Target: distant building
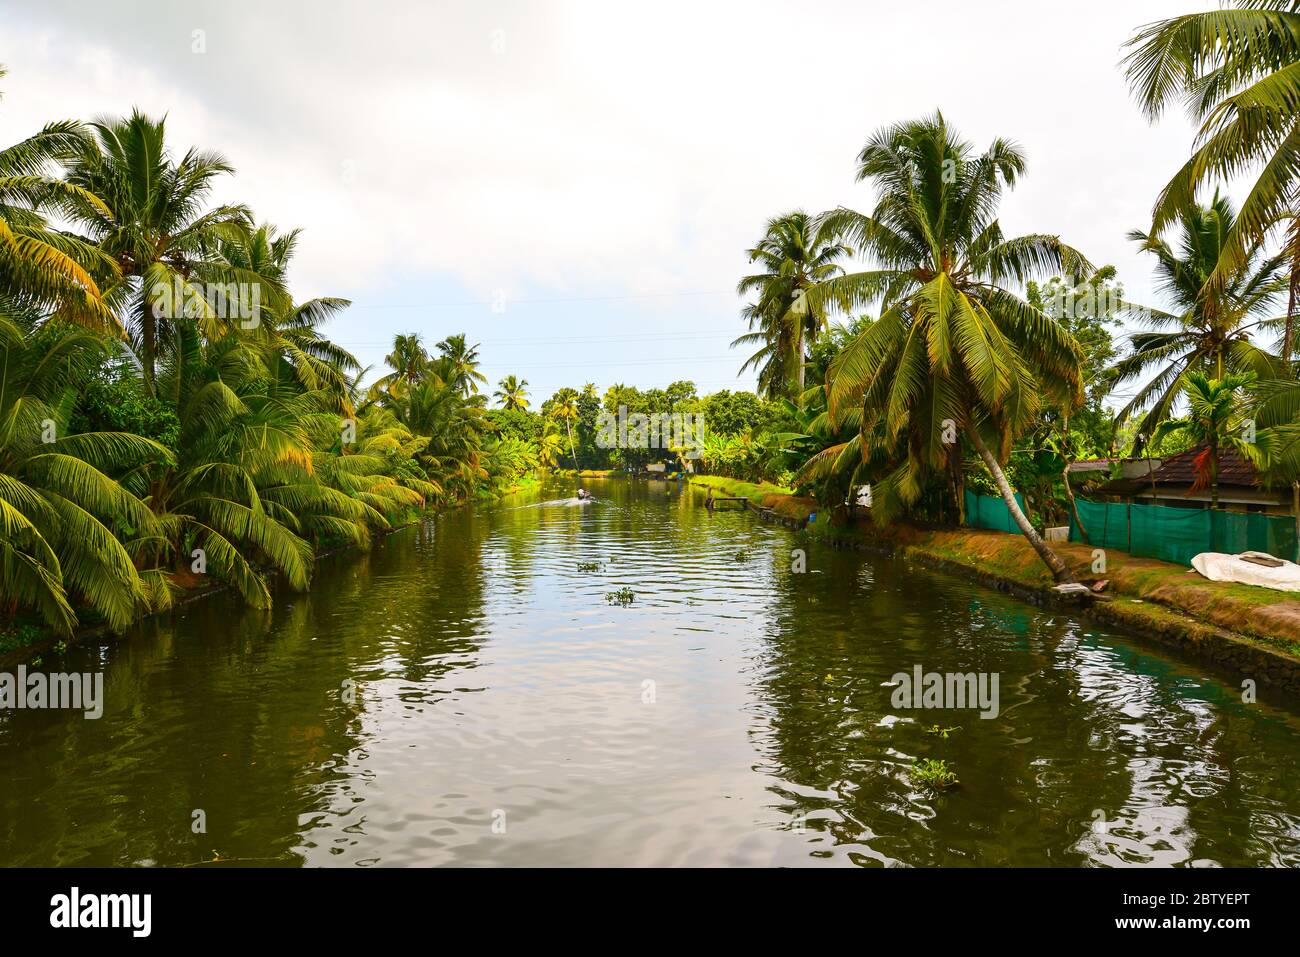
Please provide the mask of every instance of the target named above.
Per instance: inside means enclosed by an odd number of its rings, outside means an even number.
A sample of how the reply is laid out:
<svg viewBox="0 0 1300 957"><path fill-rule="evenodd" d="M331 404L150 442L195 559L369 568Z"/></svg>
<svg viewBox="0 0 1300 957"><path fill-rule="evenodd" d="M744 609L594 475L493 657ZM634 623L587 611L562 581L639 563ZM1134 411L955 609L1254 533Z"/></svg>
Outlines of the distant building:
<svg viewBox="0 0 1300 957"><path fill-rule="evenodd" d="M1079 490L1090 498L1116 498L1140 504L1152 504L1184 508L1208 508L1212 498L1209 486L1192 491L1197 479L1195 459L1205 448L1200 447L1159 459L1103 459L1072 463L1068 469L1072 479L1111 475L1119 465L1120 476ZM1220 507L1228 510L1289 515L1293 513L1292 491L1289 486L1264 487L1255 468L1233 449L1220 451L1218 463L1218 490Z"/></svg>

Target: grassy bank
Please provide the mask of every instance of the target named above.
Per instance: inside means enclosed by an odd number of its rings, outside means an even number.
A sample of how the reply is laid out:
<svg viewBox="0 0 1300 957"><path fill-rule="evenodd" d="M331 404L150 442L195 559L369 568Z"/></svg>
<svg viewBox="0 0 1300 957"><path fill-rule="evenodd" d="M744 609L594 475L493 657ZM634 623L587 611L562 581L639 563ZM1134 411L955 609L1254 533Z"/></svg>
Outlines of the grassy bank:
<svg viewBox="0 0 1300 957"><path fill-rule="evenodd" d="M1053 545L1080 579L1106 578L1109 582L1104 598L1076 606L1085 616L1241 669L1243 676L1300 693L1300 599L1287 593L1248 585L1207 581L1189 568L1107 549L1105 574L1092 573L1093 548L1079 543ZM1063 599L1051 590L1054 581L1028 543L1019 535L971 529L924 529L902 523L880 528L868 522L839 527L809 499L794 496L784 489L711 476L692 477L690 484L713 490L715 495L741 496L784 517L802 521L816 515L804 528L807 535L838 547L888 550L904 558L958 573L1039 604L1070 605L1079 599Z"/></svg>
<svg viewBox="0 0 1300 957"><path fill-rule="evenodd" d="M691 476L690 485L714 490L715 496L744 497L755 507L769 509L781 517L799 522L805 522L809 516L817 513L818 507L814 499L792 495L792 490L769 483L753 483L717 476Z"/></svg>

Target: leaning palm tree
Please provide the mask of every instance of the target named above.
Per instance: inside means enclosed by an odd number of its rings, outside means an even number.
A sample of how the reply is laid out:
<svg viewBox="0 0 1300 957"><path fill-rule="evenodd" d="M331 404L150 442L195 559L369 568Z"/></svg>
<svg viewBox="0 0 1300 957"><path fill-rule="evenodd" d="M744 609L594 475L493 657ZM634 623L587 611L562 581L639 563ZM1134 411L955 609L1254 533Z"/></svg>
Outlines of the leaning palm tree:
<svg viewBox="0 0 1300 957"><path fill-rule="evenodd" d="M315 475L322 484L341 491L364 506L368 524L382 529L389 526L389 521L441 498L443 490L415 461L428 445L429 439L412 435L387 409L376 408L358 419L355 445L336 442L326 451L318 452L315 459ZM321 516L330 526L339 520L333 516Z"/></svg>
<svg viewBox="0 0 1300 957"><path fill-rule="evenodd" d="M831 229L815 224L806 212L797 210L769 221L763 238L748 252L749 260L761 264L762 272L741 278L736 292L756 297L743 311L752 331L735 339L731 346L760 344L760 348L743 364L741 371L757 368L760 388L770 399L787 394L799 395L804 390L806 353L827 325L823 309L811 308L806 293L825 280L844 273L838 261L851 253Z"/></svg>
<svg viewBox="0 0 1300 957"><path fill-rule="evenodd" d="M174 332L192 322L211 340L227 333L251 311L252 298L268 306L281 302L285 293L280 283L232 265L216 254L220 241L234 237L247 228L251 217L244 206L206 207L215 179L234 170L218 153L190 149L179 161L174 160L166 144L165 120L154 120L136 111L126 118L103 118L91 124L93 139L81 145L66 162L67 181L98 200L70 197L65 212L118 266L122 277L104 291L142 367L146 388L152 392L158 358L175 348Z"/></svg>
<svg viewBox="0 0 1300 957"><path fill-rule="evenodd" d="M1264 380L1280 374L1274 356L1251 340L1253 335L1266 334L1277 326L1276 315L1287 284L1284 256L1267 257L1255 248L1241 267L1229 270L1222 285L1211 281L1237 220L1230 200L1216 193L1209 206L1189 205L1178 214L1179 235L1174 245L1162 236L1136 230L1128 236L1156 258L1157 286L1171 304L1169 311L1122 302L1118 314L1145 324L1149 330L1131 335L1132 352L1115 366L1116 386L1155 373L1116 415L1119 425L1136 412L1147 410L1137 427L1136 455L1150 439L1158 425L1168 419L1175 400L1185 391L1190 373L1201 372L1221 380L1227 373L1250 373Z"/></svg>
<svg viewBox="0 0 1300 957"><path fill-rule="evenodd" d="M1012 439L1030 426L1046 403L1070 409L1080 401L1080 348L1064 328L1005 287L1038 274L1083 274L1092 268L1084 257L1051 234L1005 238L995 216L1001 195L1025 171L1021 149L1001 138L977 156L938 113L929 118L888 127L875 134L860 153L858 180L872 180L880 197L870 215L842 208L822 215L821 222L867 256L876 268L827 280L810 293L814 305L834 302L847 311L878 302L881 315L834 360L828 378L828 414L832 428L844 421L850 409L860 406L863 460L903 444L906 454L875 491L915 503L928 473L960 469L959 434L966 436L990 472L1016 524L1059 582L1072 578L1065 564L1041 539L1017 503L1000 463L1009 456Z"/></svg>
<svg viewBox="0 0 1300 957"><path fill-rule="evenodd" d="M554 401L550 414L553 419L563 422L567 431L571 454L574 464L574 468L578 469L578 464L572 431L572 423L580 418L577 394L566 394Z"/></svg>
<svg viewBox="0 0 1300 957"><path fill-rule="evenodd" d="M499 389L495 392L493 397L501 402L501 407L506 410L528 411L529 406L528 393L526 388L528 384L527 380L520 380L514 375L508 375L499 382Z"/></svg>
<svg viewBox="0 0 1300 957"><path fill-rule="evenodd" d="M1154 209L1153 233L1159 233L1194 200L1198 187L1209 179L1226 179L1258 167L1258 177L1243 205L1210 281L1222 287L1247 264L1252 249L1278 222L1287 221L1291 295L1282 349L1283 358L1289 361L1294 341L1292 326L1300 280L1300 182L1295 174L1300 161L1300 3L1295 0L1237 0L1235 9L1189 14L1149 24L1127 43L1132 49L1126 59L1128 78L1150 119L1158 118L1171 99L1182 98L1193 120L1201 124L1194 153L1163 190Z"/></svg>
<svg viewBox="0 0 1300 957"><path fill-rule="evenodd" d="M0 362L5 370L0 380L0 592L11 616L19 608L32 608L52 631L67 633L77 624L73 603L85 603L116 629L124 629L142 612L168 606L171 596L161 575L139 573L128 550L162 534L148 507L112 477L115 472L169 460L169 451L149 439L126 433L107 432L67 434L68 415L76 391L84 386L105 358L105 340L91 331L49 323L36 330L0 316Z"/></svg>
<svg viewBox="0 0 1300 957"><path fill-rule="evenodd" d="M366 543L365 524L376 517L364 504L322 484L314 475L314 456L320 435L339 432L339 418L329 410L330 396L303 391L296 383L275 380L266 369L259 350L235 335L204 343L196 328L180 327L175 345L159 369L157 392L177 410L181 428L175 462L167 467L142 469L122 478L125 485L146 499L168 534L157 546L142 550L139 557L163 569L190 565L195 548L202 550L203 573L232 584L250 605L266 608L271 602L263 567L275 568L296 591L306 589L311 574L312 534L327 532L356 545Z"/></svg>
<svg viewBox="0 0 1300 957"><path fill-rule="evenodd" d="M538 451L539 464L545 468L556 469L559 465L563 449L563 438L556 432L548 432L542 436Z"/></svg>

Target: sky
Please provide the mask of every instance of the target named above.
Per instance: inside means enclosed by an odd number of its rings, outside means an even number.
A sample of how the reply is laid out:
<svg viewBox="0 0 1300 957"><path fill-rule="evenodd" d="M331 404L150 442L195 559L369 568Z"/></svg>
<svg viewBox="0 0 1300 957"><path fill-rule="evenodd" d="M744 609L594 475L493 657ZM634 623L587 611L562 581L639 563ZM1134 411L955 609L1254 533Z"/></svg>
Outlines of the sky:
<svg viewBox="0 0 1300 957"><path fill-rule="evenodd" d="M689 378L704 392L753 387L753 376L737 373L747 353L728 344L745 330L735 286L768 219L793 209L871 208L872 189L855 181L855 156L875 129L940 110L980 150L998 135L1018 141L1028 156L1028 172L1002 206L1004 233L1056 233L1096 262L1116 265L1128 299L1156 304L1148 265L1125 237L1132 228L1147 228L1155 195L1190 152L1195 128L1176 110L1152 125L1135 106L1119 65L1123 44L1143 23L1218 6L1201 0L1098 0L1083 7L1030 0L772 3L418 2L85 2L0 0L1 143L14 143L50 120L141 112L167 116L169 140L178 156L191 145L221 151L238 171L220 182L214 200L249 203L260 220L303 231L290 282L297 299L342 295L354 305L326 331L379 374L395 333L418 332L428 345L461 331L481 346L482 370L494 384L507 373L528 380L536 404L562 386L627 384L647 388Z"/></svg>

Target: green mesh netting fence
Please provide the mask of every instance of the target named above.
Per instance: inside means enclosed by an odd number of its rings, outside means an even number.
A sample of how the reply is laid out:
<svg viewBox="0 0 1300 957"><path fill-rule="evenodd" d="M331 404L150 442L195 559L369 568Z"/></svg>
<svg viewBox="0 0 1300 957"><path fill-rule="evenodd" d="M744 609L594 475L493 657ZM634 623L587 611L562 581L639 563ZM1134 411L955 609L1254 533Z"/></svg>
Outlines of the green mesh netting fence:
<svg viewBox="0 0 1300 957"><path fill-rule="evenodd" d="M966 524L972 527L1019 534L1019 529L1012 518L1010 512L1002 498L981 495L965 490L965 504ZM1022 496L1016 492L1015 499L1023 512L1025 506Z"/></svg>
<svg viewBox="0 0 1300 957"><path fill-rule="evenodd" d="M1187 566L1196 554L1207 551L1234 554L1249 550L1262 552L1293 561L1300 560L1294 517L1138 504L1092 502L1078 499L1079 517L1088 531L1088 542L1095 547L1116 549L1140 557L1149 557ZM965 492L966 524L971 527L1014 533L1019 532L1002 498ZM1077 523L1070 519L1070 542L1083 542ZM1023 511L1025 505L1018 492L1016 498Z"/></svg>
<svg viewBox="0 0 1300 957"><path fill-rule="evenodd" d="M1238 553L1249 550L1264 552L1288 560L1298 560L1296 528L1294 517L1136 504L1089 502L1080 499L1077 503L1080 518L1088 532L1088 542L1096 547L1117 549L1138 557L1149 557L1189 566L1192 557L1201 552ZM1070 541L1084 541L1072 518L1070 532Z"/></svg>

